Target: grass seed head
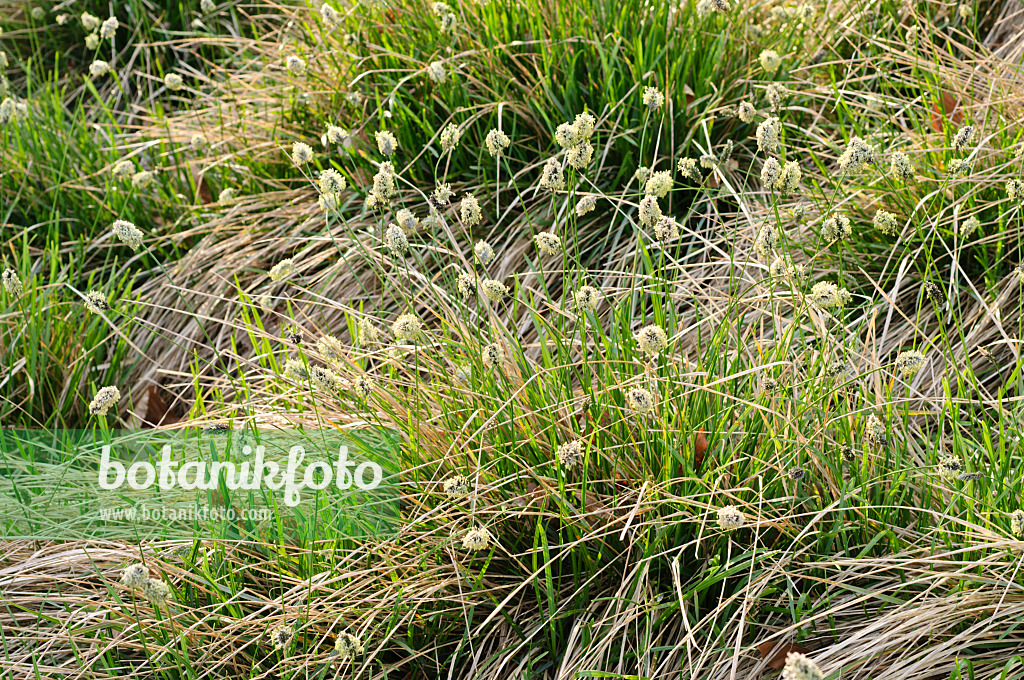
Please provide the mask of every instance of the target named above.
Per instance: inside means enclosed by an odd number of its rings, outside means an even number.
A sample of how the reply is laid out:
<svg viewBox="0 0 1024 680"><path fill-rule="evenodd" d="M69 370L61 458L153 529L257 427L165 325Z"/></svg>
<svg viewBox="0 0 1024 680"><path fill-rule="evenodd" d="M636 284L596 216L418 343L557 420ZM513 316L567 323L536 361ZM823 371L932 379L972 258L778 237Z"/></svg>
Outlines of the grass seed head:
<svg viewBox="0 0 1024 680"><path fill-rule="evenodd" d="M13 297L19 297L23 291L23 285L21 280L16 271L11 268L5 268L2 274L2 284L5 291Z"/></svg>
<svg viewBox="0 0 1024 680"><path fill-rule="evenodd" d="M467 531L462 540L462 547L467 550L474 551L482 551L487 549L493 540L491 533L483 526L471 529Z"/></svg>
<svg viewBox="0 0 1024 680"><path fill-rule="evenodd" d="M115 406L119 402L121 395L117 387L113 386L107 386L100 389L89 404L89 411L91 415L98 416L105 416L111 407Z"/></svg>
<svg viewBox="0 0 1024 680"><path fill-rule="evenodd" d="M149 571L147 567L140 563L136 563L127 567L123 570L120 582L127 587L135 589L142 589L146 584L149 578Z"/></svg>
<svg viewBox="0 0 1024 680"><path fill-rule="evenodd" d="M414 342L419 338L423 331L423 324L421 320L413 314L406 313L399 316L392 325L392 332L397 339L404 342Z"/></svg>
<svg viewBox="0 0 1024 680"><path fill-rule="evenodd" d="M897 371L903 378L908 380L914 377L924 366L926 362L926 358L925 354L917 350L909 350L900 353L896 358L895 363L895 367Z"/></svg>
<svg viewBox="0 0 1024 680"><path fill-rule="evenodd" d="M652 195L658 198L664 198L671 189L673 182L671 172L666 170L654 172L647 180L645 184L645 194Z"/></svg>
<svg viewBox="0 0 1024 680"><path fill-rule="evenodd" d="M781 123L779 117L769 117L758 125L755 136L758 146L758 152L771 154L778 153L780 146Z"/></svg>
<svg viewBox="0 0 1024 680"><path fill-rule="evenodd" d="M134 224L125 220L116 220L112 226L112 230L116 237L125 244L132 248L132 250L137 252L141 248L143 241L143 234Z"/></svg>
<svg viewBox="0 0 1024 680"><path fill-rule="evenodd" d="M781 676L782 680L824 680L824 675L820 669L810 658L799 652L790 652L787 655Z"/></svg>
<svg viewBox="0 0 1024 680"><path fill-rule="evenodd" d="M485 140L485 145L489 154L495 157L500 155L510 146L511 140L503 131L496 129L492 129L487 134Z"/></svg>
<svg viewBox="0 0 1024 680"><path fill-rule="evenodd" d="M734 531L744 526L745 522L745 515L736 507L732 505L721 507L717 512L717 522L720 528L726 531Z"/></svg>
<svg viewBox="0 0 1024 680"><path fill-rule="evenodd" d="M656 87L645 87L642 97L643 104L648 107L649 111L654 111L661 108L664 103L664 96Z"/></svg>

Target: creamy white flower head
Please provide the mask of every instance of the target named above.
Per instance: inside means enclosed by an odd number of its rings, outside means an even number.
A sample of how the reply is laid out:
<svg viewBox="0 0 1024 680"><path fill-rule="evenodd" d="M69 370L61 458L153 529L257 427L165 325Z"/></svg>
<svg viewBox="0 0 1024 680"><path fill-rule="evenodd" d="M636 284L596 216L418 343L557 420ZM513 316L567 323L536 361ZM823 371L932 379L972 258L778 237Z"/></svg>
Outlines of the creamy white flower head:
<svg viewBox="0 0 1024 680"><path fill-rule="evenodd" d="M781 129L781 123L779 117L769 117L758 125L756 132L756 138L759 152L772 153L777 153L779 150L779 140Z"/></svg>
<svg viewBox="0 0 1024 680"><path fill-rule="evenodd" d="M439 207L443 207L449 205L453 194L450 184L438 182L433 193L432 193L431 198L434 204Z"/></svg>
<svg viewBox="0 0 1024 680"><path fill-rule="evenodd" d="M109 62L97 59L92 62L89 68L89 72L91 77L97 78L107 74L110 70Z"/></svg>
<svg viewBox="0 0 1024 680"><path fill-rule="evenodd" d="M574 300L577 311L581 313L585 313L596 309L600 296L600 290L590 285L583 285L574 294Z"/></svg>
<svg viewBox="0 0 1024 680"><path fill-rule="evenodd" d="M848 236L852 233L851 224L849 218L841 214L836 214L827 218L822 225L822 236L827 242L831 242L839 240Z"/></svg>
<svg viewBox="0 0 1024 680"><path fill-rule="evenodd" d="M535 243L539 251L544 255L559 255L562 251L562 245L560 239L556 234L549 232L540 232L534 236Z"/></svg>
<svg viewBox="0 0 1024 680"><path fill-rule="evenodd" d="M497 156L501 154L510 146L511 140L503 131L496 129L491 129L488 133L485 139L485 145L488 151L491 156Z"/></svg>
<svg viewBox="0 0 1024 680"><path fill-rule="evenodd" d="M84 298L83 304L87 310L95 314L99 314L110 309L110 306L105 297L100 291L89 291Z"/></svg>
<svg viewBox="0 0 1024 680"><path fill-rule="evenodd" d="M923 368L926 362L926 358L925 354L917 350L909 350L900 353L896 358L895 363L896 371L905 379L909 380Z"/></svg>
<svg viewBox="0 0 1024 680"><path fill-rule="evenodd" d="M360 344L367 346L380 343L380 333L370 317L365 317L359 322L358 329L358 335Z"/></svg>
<svg viewBox="0 0 1024 680"><path fill-rule="evenodd" d="M597 201L597 197L591 194L590 195L586 195L579 199L575 207L575 212L577 216L582 217L595 209Z"/></svg>
<svg viewBox="0 0 1024 680"><path fill-rule="evenodd" d="M582 462L584 455L584 443L580 440L574 440L563 444L556 450L556 456L561 466L567 469L572 469L578 466Z"/></svg>
<svg viewBox="0 0 1024 680"><path fill-rule="evenodd" d="M125 220L116 220L112 226L112 230L116 237L137 252L143 243L143 234L134 224Z"/></svg>
<svg viewBox="0 0 1024 680"><path fill-rule="evenodd" d="M824 675L820 669L810 658L799 652L789 652L786 658L784 668L781 676L782 680L823 680Z"/></svg>
<svg viewBox="0 0 1024 680"><path fill-rule="evenodd" d="M100 26L100 22L99 18L87 12L83 12L80 18L83 29L88 33L91 33L98 30Z"/></svg>
<svg viewBox="0 0 1024 680"><path fill-rule="evenodd" d="M765 224L759 231L754 242L754 250L763 259L771 259L778 244L778 236L773 225L769 224Z"/></svg>
<svg viewBox="0 0 1024 680"><path fill-rule="evenodd" d="M120 582L124 585L130 588L141 589L145 586L149 578L149 569L143 564L137 563L127 567L123 570Z"/></svg>
<svg viewBox="0 0 1024 680"><path fill-rule="evenodd" d="M397 192L395 171L391 163L386 161L380 164L377 172L374 176L374 182L372 192L378 202L384 205Z"/></svg>
<svg viewBox="0 0 1024 680"><path fill-rule="evenodd" d="M761 173L761 182L765 190L770 191L774 191L778 186L782 169L781 165L777 159L773 157L769 157L764 162Z"/></svg>
<svg viewBox="0 0 1024 680"><path fill-rule="evenodd" d="M4 290L13 297L18 297L25 289L21 282L17 272L9 267L4 270L3 276L2 274Z"/></svg>
<svg viewBox="0 0 1024 680"><path fill-rule="evenodd" d="M967 160L958 158L950 160L947 170L948 174L953 177L969 175L972 169L971 163Z"/></svg>
<svg viewBox="0 0 1024 680"><path fill-rule="evenodd" d="M446 70L442 61L437 60L429 63L426 69L426 72L431 81L438 84L443 83L446 78Z"/></svg>
<svg viewBox="0 0 1024 680"><path fill-rule="evenodd" d="M355 380L353 387L355 393L363 399L368 399L372 392L373 382L366 378L361 376Z"/></svg>
<svg viewBox="0 0 1024 680"><path fill-rule="evenodd" d="M100 416L105 416L111 408L117 404L121 398L120 392L116 386L105 386L98 391L88 406L91 415Z"/></svg>
<svg viewBox="0 0 1024 680"><path fill-rule="evenodd" d="M387 130L380 130L375 133L375 138L379 152L385 156L390 156L394 154L398 146L397 140L393 133Z"/></svg>
<svg viewBox="0 0 1024 680"><path fill-rule="evenodd" d="M1008 181L1006 185L1007 196L1013 201L1020 202L1024 199L1024 182L1015 178Z"/></svg>
<svg viewBox="0 0 1024 680"><path fill-rule="evenodd" d="M353 658L357 655L363 652L363 646L357 636L344 632L339 634L334 646L335 653L340 661L345 661Z"/></svg>
<svg viewBox="0 0 1024 680"><path fill-rule="evenodd" d="M336 145L345 143L349 138L350 135L348 131L343 128L329 124L326 134L327 141Z"/></svg>
<svg viewBox="0 0 1024 680"><path fill-rule="evenodd" d="M897 151L890 156L890 171L894 178L902 182L905 182L914 178L914 171L908 156L904 152Z"/></svg>
<svg viewBox="0 0 1024 680"><path fill-rule="evenodd" d="M396 221L407 233L415 231L419 225L420 221L410 209L400 209L395 216Z"/></svg>
<svg viewBox="0 0 1024 680"><path fill-rule="evenodd" d="M291 625L281 625L272 630L269 638L272 646L276 649L285 649L288 645L294 636L294 632ZM205 0L212 4L212 0Z"/></svg>
<svg viewBox="0 0 1024 680"><path fill-rule="evenodd" d="M641 387L633 387L627 391L625 398L627 408L638 415L647 415L653 411L655 405L653 393Z"/></svg>
<svg viewBox="0 0 1024 680"><path fill-rule="evenodd" d="M852 297L847 289L838 287L836 284L826 281L822 281L814 284L808 296L808 300L811 305L820 309L839 308L844 306L850 302Z"/></svg>
<svg viewBox="0 0 1024 680"><path fill-rule="evenodd" d="M668 340L666 332L660 327L656 325L648 325L639 330L635 337L639 349L644 353L648 355L657 355L668 347Z"/></svg>
<svg viewBox="0 0 1024 680"><path fill-rule="evenodd" d="M873 218L873 226L884 234L891 236L898 236L900 232L900 227L894 214L884 210L878 209Z"/></svg>
<svg viewBox="0 0 1024 680"><path fill-rule="evenodd" d="M558 160L554 158L549 158L543 167L539 184L542 188L554 191L559 191L563 189L565 184L562 168Z"/></svg>
<svg viewBox="0 0 1024 680"><path fill-rule="evenodd" d="M509 288L501 282L491 279L483 279L481 283L481 289L485 297L492 302L499 302L510 293Z"/></svg>
<svg viewBox="0 0 1024 680"><path fill-rule="evenodd" d="M448 123L441 132L440 136L440 140L443 152L451 152L458 144L462 135L460 128L453 123Z"/></svg>
<svg viewBox="0 0 1024 680"><path fill-rule="evenodd" d="M729 10L729 5L727 0L699 0L696 7L697 13L699 17L704 18L713 13L720 12L725 12Z"/></svg>
<svg viewBox="0 0 1024 680"><path fill-rule="evenodd" d="M664 96L656 87L645 87L642 97L643 104L651 111L661 108L664 103Z"/></svg>
<svg viewBox="0 0 1024 680"><path fill-rule="evenodd" d="M190 146L194 152L198 152L204 149L207 143L205 138L202 134L198 134L198 133L191 136L190 141Z"/></svg>
<svg viewBox="0 0 1024 680"><path fill-rule="evenodd" d="M273 266L269 272L269 276L273 282L279 282L288 278L295 272L295 265L293 259L289 258L280 261Z"/></svg>
<svg viewBox="0 0 1024 680"><path fill-rule="evenodd" d="M293 54L287 57L285 63L286 68L292 75L303 75L306 69L306 62L298 56Z"/></svg>
<svg viewBox="0 0 1024 680"><path fill-rule="evenodd" d="M114 17L109 17L108 19L104 20L99 30L99 34L101 38L110 40L114 38L116 30L119 26L118 20Z"/></svg>
<svg viewBox="0 0 1024 680"><path fill-rule="evenodd" d="M132 184L133 188L140 189L148 187L152 183L154 176L153 172L144 170L136 173L132 176Z"/></svg>
<svg viewBox="0 0 1024 680"><path fill-rule="evenodd" d="M322 3L320 10L321 18L328 27L332 29L336 28L342 23L342 16L340 12L327 3Z"/></svg>
<svg viewBox="0 0 1024 680"><path fill-rule="evenodd" d="M489 344L484 347L481 352L481 359L483 364L486 368L490 369L500 364L503 354L501 347L497 344Z"/></svg>
<svg viewBox="0 0 1024 680"><path fill-rule="evenodd" d="M846 150L840 157L838 162L840 171L846 174L856 173L865 165L874 162L875 158L875 149L862 139L858 137L852 137Z"/></svg>
<svg viewBox="0 0 1024 680"><path fill-rule="evenodd" d="M392 332L398 340L406 342L412 342L418 339L421 335L423 331L423 322L413 314L409 313L405 313L398 317L392 326Z"/></svg>
<svg viewBox="0 0 1024 680"><path fill-rule="evenodd" d="M489 531L484 527L477 527L466 532L462 540L462 547L467 550L478 551L486 550L492 542L493 538Z"/></svg>
<svg viewBox="0 0 1024 680"><path fill-rule="evenodd" d="M720 508L717 512L717 522L720 527L727 531L733 531L742 527L745 523L745 516L739 509L731 505Z"/></svg>
<svg viewBox="0 0 1024 680"><path fill-rule="evenodd" d="M385 245L392 254L399 257L407 251L409 246L407 237L403 229L398 224L391 224L388 228L385 234L384 241Z"/></svg>
<svg viewBox="0 0 1024 680"><path fill-rule="evenodd" d="M460 216L462 220L467 227L472 227L480 223L482 216L482 211L476 198L472 194L468 194L463 197L460 206Z"/></svg>
<svg viewBox="0 0 1024 680"><path fill-rule="evenodd" d="M742 101L738 109L738 116L743 123L751 123L757 115L757 111L753 105L746 101Z"/></svg>
<svg viewBox="0 0 1024 680"><path fill-rule="evenodd" d="M593 146L588 142L584 142L569 149L566 154L566 163L577 170L583 170L591 163L593 156Z"/></svg>
<svg viewBox="0 0 1024 680"><path fill-rule="evenodd" d="M663 215L659 204L656 197L652 195L647 195L641 201L639 207L639 219L641 223L646 226L653 226L660 220Z"/></svg>
<svg viewBox="0 0 1024 680"><path fill-rule="evenodd" d="M1024 538L1024 510L1019 509L1012 512L1011 515L1011 523L1010 528L1013 535L1019 538Z"/></svg>
<svg viewBox="0 0 1024 680"><path fill-rule="evenodd" d="M208 14L212 13L215 9L216 5L214 0L201 0L200 9L203 13Z"/></svg>
<svg viewBox="0 0 1024 680"><path fill-rule="evenodd" d="M222 205L226 205L235 199L236 189L228 187L221 190L218 195L218 204Z"/></svg>
<svg viewBox="0 0 1024 680"><path fill-rule="evenodd" d="M959 153L964 153L973 140L975 131L973 126L968 125L960 128L954 137L953 144L953 148Z"/></svg>
<svg viewBox="0 0 1024 680"><path fill-rule="evenodd" d="M129 160L121 160L115 164L112 170L112 175L117 178L123 178L131 176L134 172L134 163Z"/></svg>
<svg viewBox="0 0 1024 680"><path fill-rule="evenodd" d="M765 92L766 98L772 111L777 113L781 111L782 105L782 96L784 92L784 88L780 84L773 82L768 85Z"/></svg>
<svg viewBox="0 0 1024 680"><path fill-rule="evenodd" d="M448 478L443 482L442 486L444 494L450 499L454 500L463 497L468 496L471 490L471 484L469 479L463 475L455 475Z"/></svg>
<svg viewBox="0 0 1024 680"><path fill-rule="evenodd" d="M16 118L16 105L14 101L11 97L5 97L0 104L0 125L5 125L12 120ZM2 84L4 80L0 79L0 84Z"/></svg>
<svg viewBox="0 0 1024 680"><path fill-rule="evenodd" d="M343 175L333 169L328 169L320 172L318 178L318 186L322 194L335 194L343 191L346 187L346 181Z"/></svg>
<svg viewBox="0 0 1024 680"><path fill-rule="evenodd" d="M645 193L648 195L653 195L659 198L664 198L671 189L673 181L671 171L662 171L654 172L645 183Z"/></svg>
<svg viewBox="0 0 1024 680"><path fill-rule="evenodd" d="M686 177L698 182L701 181L701 177L698 167L698 163L696 159L687 157L683 158L680 158L677 164L677 169L682 176Z"/></svg>
<svg viewBox="0 0 1024 680"><path fill-rule="evenodd" d="M171 590L164 582L159 579L148 579L142 587L142 596L149 600L151 604L167 604L167 600L171 598Z"/></svg>
<svg viewBox="0 0 1024 680"><path fill-rule="evenodd" d="M181 89L184 84L183 78L179 74L173 73L167 73L164 78L164 84L169 90L176 91Z"/></svg>
<svg viewBox="0 0 1024 680"><path fill-rule="evenodd" d="M636 180L642 187L651 176L652 172L649 168L642 166L638 167L633 176L634 180Z"/></svg>
<svg viewBox="0 0 1024 680"><path fill-rule="evenodd" d="M661 243L665 243L677 239L680 235L678 222L673 218L663 215L654 225L655 238Z"/></svg>
<svg viewBox="0 0 1024 680"><path fill-rule="evenodd" d="M785 197L796 192L802 177L802 171L798 162L790 160L785 163L780 176L777 187L780 196Z"/></svg>
<svg viewBox="0 0 1024 680"><path fill-rule="evenodd" d="M98 33L92 33L87 35L85 39L85 44L87 49L94 51L99 48L100 38Z"/></svg>
<svg viewBox="0 0 1024 680"><path fill-rule="evenodd" d="M980 221L976 215L972 215L965 220L957 225L957 233L961 236L966 236L972 233L981 226Z"/></svg>
<svg viewBox="0 0 1024 680"><path fill-rule="evenodd" d="M343 362L346 355L346 349L342 342L332 335L325 335L318 338L316 344L316 349L325 362L336 364ZM297 343L301 343L301 329L292 327L292 335L298 337Z"/></svg>
<svg viewBox="0 0 1024 680"><path fill-rule="evenodd" d="M303 165L312 161L314 156L312 148L309 145L302 142L295 142L292 147L291 160L297 165Z"/></svg>
<svg viewBox="0 0 1024 680"><path fill-rule="evenodd" d="M775 50L767 49L761 52L758 59L763 69L769 73L775 73L779 68L781 66L782 60L779 54Z"/></svg>
<svg viewBox="0 0 1024 680"><path fill-rule="evenodd" d="M475 280L473 276L467 272L464 271L459 273L456 282L456 286L460 296L464 299L468 299L473 294L475 287Z"/></svg>
<svg viewBox="0 0 1024 680"><path fill-rule="evenodd" d="M319 390L328 394L340 392L345 385L345 381L333 371L328 368L314 365L310 369L310 380L313 386Z"/></svg>
<svg viewBox="0 0 1024 680"><path fill-rule="evenodd" d="M483 266L487 266L495 257L495 252L490 244L485 241L478 241L474 247L474 253L480 261Z"/></svg>

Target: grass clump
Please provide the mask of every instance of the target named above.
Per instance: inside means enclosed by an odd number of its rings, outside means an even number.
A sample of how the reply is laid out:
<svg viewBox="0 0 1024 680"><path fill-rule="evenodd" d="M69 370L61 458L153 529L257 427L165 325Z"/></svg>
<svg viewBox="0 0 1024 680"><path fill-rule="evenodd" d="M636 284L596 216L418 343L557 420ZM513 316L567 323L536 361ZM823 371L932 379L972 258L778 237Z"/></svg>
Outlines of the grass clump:
<svg viewBox="0 0 1024 680"><path fill-rule="evenodd" d="M0 183L5 209L4 267L2 328L5 425L170 424L391 429L399 435L402 497L399 535L351 545L331 526L313 528L294 545L206 542L42 548L13 543L5 556L4 654L14 672L146 673L196 676L663 677L725 678L782 669L784 677L1020 677L1020 495L1021 368L1020 73L993 42L1003 5L884 4L843 6L724 3L506 3L184 5L157 17L147 5L129 5L120 21L148 14L103 77L28 56L80 54L82 34L39 23L30 9L9 11L2 39L15 57L7 86L20 110L1 130L14 161ZM140 574L141 600L115 582L141 557L149 574ZM88 403L104 388L117 387L118 399L91 414Z"/></svg>

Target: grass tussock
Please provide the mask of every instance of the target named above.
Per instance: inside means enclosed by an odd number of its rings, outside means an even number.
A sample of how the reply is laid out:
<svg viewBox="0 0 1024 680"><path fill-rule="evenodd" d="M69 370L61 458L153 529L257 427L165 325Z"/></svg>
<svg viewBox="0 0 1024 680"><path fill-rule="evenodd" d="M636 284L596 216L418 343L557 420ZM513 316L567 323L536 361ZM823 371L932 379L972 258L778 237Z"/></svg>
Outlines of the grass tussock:
<svg viewBox="0 0 1024 680"><path fill-rule="evenodd" d="M254 542L3 542L0 560L0 667L12 677L524 677L759 677L783 669L783 678L1016 678L1024 676L1021 435L1022 137L1021 10L1016 2L749 3L541 2L306 4L182 2L170 9L137 0L116 7L117 29L94 43L86 11L105 21L110 11L93 4L0 9L5 55L2 200L4 289L0 296L0 418L7 427L183 427L230 421L232 427L387 427L401 434L401 521L397 536L353 544L325 526L288 545ZM119 388L107 414L90 403L105 386ZM120 582L127 566L145 564L141 587Z"/></svg>

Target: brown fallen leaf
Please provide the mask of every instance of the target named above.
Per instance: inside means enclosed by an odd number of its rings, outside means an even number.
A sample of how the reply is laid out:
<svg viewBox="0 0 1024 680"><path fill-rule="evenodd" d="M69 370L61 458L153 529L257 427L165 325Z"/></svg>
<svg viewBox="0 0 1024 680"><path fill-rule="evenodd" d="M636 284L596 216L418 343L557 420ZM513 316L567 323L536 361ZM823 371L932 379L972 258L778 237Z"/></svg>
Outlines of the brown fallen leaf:
<svg viewBox="0 0 1024 680"><path fill-rule="evenodd" d="M934 103L931 109L930 116L931 126L933 130L940 133L943 132L943 120L948 118L952 122L957 125L963 124L964 118L958 98L944 90L941 94L941 103Z"/></svg>
<svg viewBox="0 0 1024 680"><path fill-rule="evenodd" d="M782 642L775 640L769 640L758 645L758 649L763 659L768 659L767 665L774 670L781 670L785 664L786 656L792 652L796 652L806 654L811 651L807 648L790 642Z"/></svg>
<svg viewBox="0 0 1024 680"><path fill-rule="evenodd" d="M694 446L694 466L695 470L699 470L703 462L709 446L706 436L706 432L704 429L700 429L696 434Z"/></svg>

